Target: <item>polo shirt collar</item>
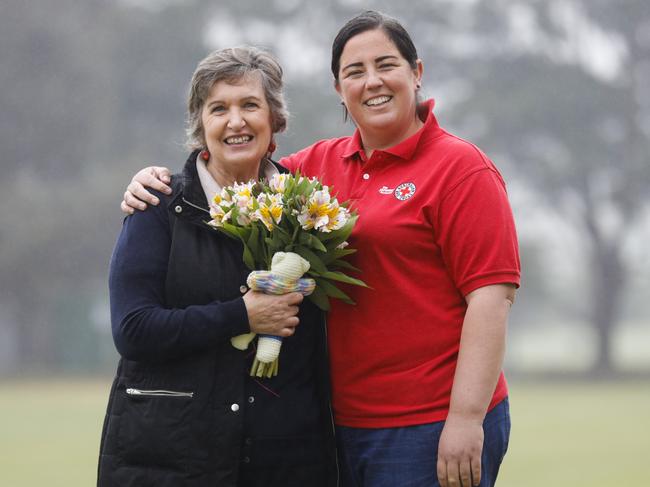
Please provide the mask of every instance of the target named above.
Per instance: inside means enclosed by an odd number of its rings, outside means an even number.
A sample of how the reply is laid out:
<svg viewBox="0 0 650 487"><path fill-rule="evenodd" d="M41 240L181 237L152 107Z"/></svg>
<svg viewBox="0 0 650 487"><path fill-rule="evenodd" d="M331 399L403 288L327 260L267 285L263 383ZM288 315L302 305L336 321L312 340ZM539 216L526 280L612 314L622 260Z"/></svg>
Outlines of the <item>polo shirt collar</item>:
<svg viewBox="0 0 650 487"><path fill-rule="evenodd" d="M386 149L382 149L382 151L406 160L411 159L419 144L422 134L431 130L437 130L439 127L436 119L433 114L433 110L435 103L434 99L429 99L421 104L420 111L425 114L424 125L416 133L396 145ZM347 146L343 152L342 157L348 159L353 157L358 153L361 160L365 160L365 155L359 130L357 128L352 136L348 139Z"/></svg>

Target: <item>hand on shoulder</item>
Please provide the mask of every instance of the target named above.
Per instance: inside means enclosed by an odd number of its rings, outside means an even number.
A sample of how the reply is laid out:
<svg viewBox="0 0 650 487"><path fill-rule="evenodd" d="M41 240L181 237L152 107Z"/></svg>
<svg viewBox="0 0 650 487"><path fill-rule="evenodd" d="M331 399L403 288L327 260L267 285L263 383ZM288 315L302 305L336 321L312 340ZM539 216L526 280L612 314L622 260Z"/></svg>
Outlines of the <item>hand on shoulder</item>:
<svg viewBox="0 0 650 487"><path fill-rule="evenodd" d="M129 215L134 213L136 209L142 211L146 209L148 204L156 206L160 202L159 198L152 194L148 188L159 191L164 194L171 194L171 189L169 185L171 181L171 174L168 168L156 166L149 166L137 172L133 177L127 187L120 205L121 211Z"/></svg>

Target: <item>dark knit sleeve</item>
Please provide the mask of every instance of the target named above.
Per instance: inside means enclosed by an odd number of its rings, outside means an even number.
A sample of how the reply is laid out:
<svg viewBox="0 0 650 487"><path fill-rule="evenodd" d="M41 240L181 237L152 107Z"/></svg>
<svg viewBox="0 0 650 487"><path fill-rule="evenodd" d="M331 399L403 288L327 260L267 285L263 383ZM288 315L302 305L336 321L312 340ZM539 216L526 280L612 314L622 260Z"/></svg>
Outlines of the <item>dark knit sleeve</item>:
<svg viewBox="0 0 650 487"><path fill-rule="evenodd" d="M138 361L161 361L184 357L196 352L206 350L235 336L250 331L245 304L241 297L231 301L192 306L182 309L170 309L165 307L165 281L171 241L171 235L166 204L155 206L126 218L114 249L110 265L109 284L112 331L117 350L126 359ZM165 196L157 194L161 201L165 201Z"/></svg>

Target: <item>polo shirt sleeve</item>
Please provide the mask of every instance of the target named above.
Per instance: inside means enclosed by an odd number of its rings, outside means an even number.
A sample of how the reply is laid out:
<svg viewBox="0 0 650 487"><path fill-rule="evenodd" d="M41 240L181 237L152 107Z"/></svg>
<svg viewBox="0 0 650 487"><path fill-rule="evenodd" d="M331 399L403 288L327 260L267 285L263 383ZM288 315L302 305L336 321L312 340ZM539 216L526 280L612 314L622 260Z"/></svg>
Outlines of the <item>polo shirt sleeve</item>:
<svg viewBox="0 0 650 487"><path fill-rule="evenodd" d="M325 140L321 140L299 151L280 159L279 163L292 173L300 170L301 174L312 176L314 172L320 175L320 165L327 150L328 145L331 141Z"/></svg>
<svg viewBox="0 0 650 487"><path fill-rule="evenodd" d="M208 349L237 335L250 331L245 304L241 297L231 301L192 306L182 309L169 309L165 307L165 283L171 240L170 230L166 205L162 204L126 218L116 244L110 264L109 283L112 332L117 351L126 359L140 361L163 361L185 356ZM165 196L157 194L161 201L165 202Z"/></svg>
<svg viewBox="0 0 650 487"><path fill-rule="evenodd" d="M465 177L444 195L439 207L437 241L447 268L453 280L463 296L481 287L497 284L513 284L519 287L520 279L520 263L515 225L504 182L495 170L486 167L475 171Z"/></svg>
<svg viewBox="0 0 650 487"><path fill-rule="evenodd" d="M295 153L288 156L284 157L280 159L279 164L288 169L291 173L295 173L297 169L301 167L301 159L300 153Z"/></svg>

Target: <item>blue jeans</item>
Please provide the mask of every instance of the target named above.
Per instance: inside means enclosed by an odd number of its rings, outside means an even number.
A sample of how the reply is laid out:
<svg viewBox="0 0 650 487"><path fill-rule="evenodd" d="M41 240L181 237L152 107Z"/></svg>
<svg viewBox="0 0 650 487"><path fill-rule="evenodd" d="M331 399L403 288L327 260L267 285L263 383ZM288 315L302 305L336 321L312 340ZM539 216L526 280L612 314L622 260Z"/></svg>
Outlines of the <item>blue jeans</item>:
<svg viewBox="0 0 650 487"><path fill-rule="evenodd" d="M406 427L378 429L354 428L337 426L336 430L342 483L340 487L439 487L436 470L438 444L445 421ZM507 449L511 425L510 420L508 399L506 398L496 406L487 414L483 424L484 438L482 457L482 471L480 487L492 487L495 483L499 468Z"/></svg>

